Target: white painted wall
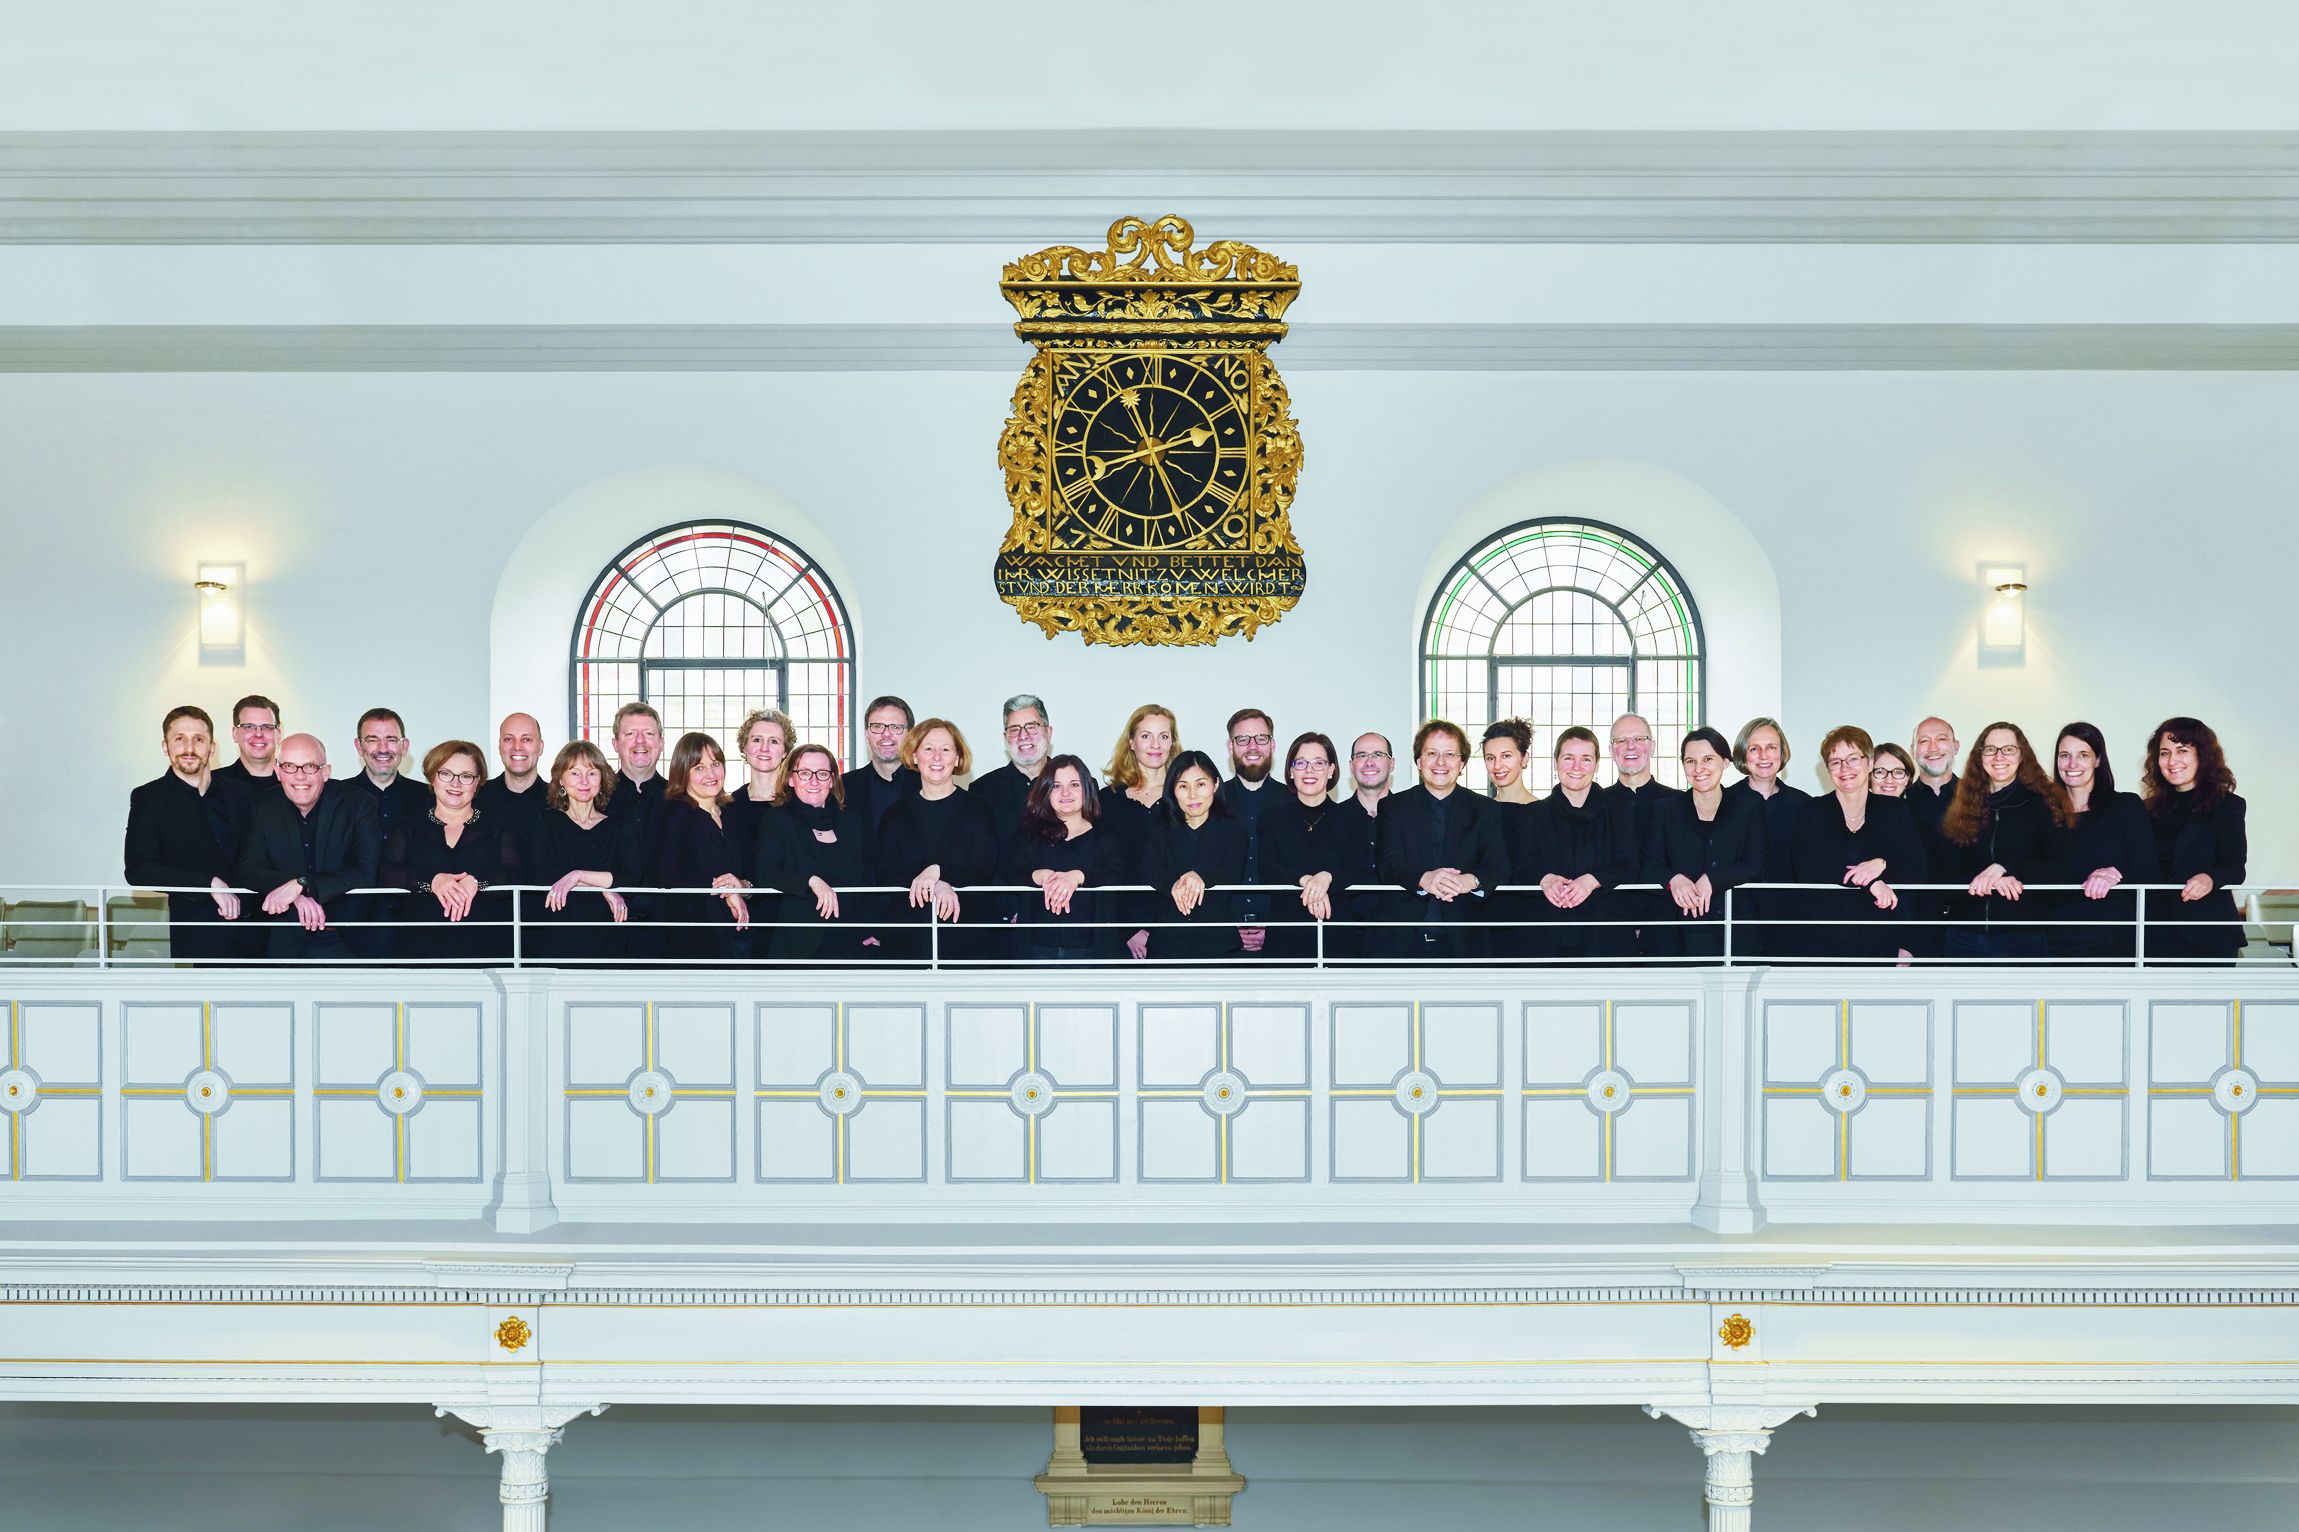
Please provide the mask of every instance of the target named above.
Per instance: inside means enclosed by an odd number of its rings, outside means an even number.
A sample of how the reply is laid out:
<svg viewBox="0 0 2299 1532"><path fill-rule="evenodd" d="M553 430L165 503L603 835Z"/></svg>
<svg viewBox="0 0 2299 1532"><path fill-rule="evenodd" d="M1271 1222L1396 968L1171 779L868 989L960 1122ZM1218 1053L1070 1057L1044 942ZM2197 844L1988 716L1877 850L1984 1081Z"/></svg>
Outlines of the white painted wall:
<svg viewBox="0 0 2299 1532"><path fill-rule="evenodd" d="M1929 1532L1944 1527L2020 1526L2038 1532L2150 1532L2191 1521L2202 1504L2218 1526L2269 1527L2288 1523L2299 1423L2290 1409L1844 1408L1788 1424L1756 1467L1756 1511L1767 1532ZM485 1532L500 1525L496 1464L467 1432L417 1406L146 1406L0 1405L0 1495L14 1529L164 1527L180 1532L292 1526L302 1532ZM1050 1446L1046 1411L620 1408L575 1423L549 1458L553 1532L825 1527L1014 1532L1044 1525L1043 1501L1029 1484ZM1237 1526L1274 1532L1411 1525L1684 1532L1699 1526L1700 1457L1682 1428L1627 1410L1231 1410L1228 1445L1249 1486L1235 1504Z"/></svg>
<svg viewBox="0 0 2299 1532"><path fill-rule="evenodd" d="M0 61L0 130L187 129L1023 128L1173 124L1271 131L1384 127L1653 129L2158 128L2289 129L2295 108L2286 84L2299 60L2299 34L2275 0L2190 0L2175 17L2143 0L2037 0L2021 6L1954 0L1905 11L1804 0L1731 8L1671 0L1624 8L1466 0L1407 16L1370 1L1280 0L1245 17L1215 0L1175 0L1149 26L1123 8L1076 7L1055 18L1021 0L985 0L959 7L914 0L856 8L677 0L634 9L606 0L501 0L481 8L440 0L319 12L288 0L219 0L190 12L157 0L81 0L69 7L10 0Z"/></svg>
<svg viewBox="0 0 2299 1532"><path fill-rule="evenodd" d="M843 571L862 642L862 684L950 714L994 749L998 698L1028 688L1053 704L1059 745L1101 758L1132 703L1155 697L1179 709L1187 741L1211 742L1234 706L1266 705L1282 730L1409 730L1415 705L1411 658L1427 587L1470 536L1507 520L1505 485L1534 469L1552 486L1610 460L1667 494L1589 493L1588 513L1634 528L1669 505L1715 504L1717 534L1654 534L1701 600L1721 614L1767 560L1781 593L1779 708L1807 765L1822 731L1847 718L1895 738L1931 709L1971 726L2006 715L2043 734L2076 715L2099 722L2127 775L2157 718L2189 710L2217 723L2253 802L2255 874L2299 869L2299 818L2272 775L2299 747L2278 639L2298 537L2287 513L2299 379L2277 373L1301 373L1289 378L1309 451L1296 515L1311 578L1299 609L1255 642L1195 651L1089 649L1024 628L989 590L989 567L1008 517L992 453L1013 380L1000 374L18 375L0 377L0 545L11 580L0 613L9 679L0 689L0 783L20 809L0 823L0 866L8 883L114 877L126 791L160 770L155 727L166 706L192 699L219 713L242 691L266 690L346 757L353 719L376 702L400 708L417 739L490 731L514 700L564 730L558 670L584 563L702 506L677 495L625 503L557 564L569 606L520 640L493 629L497 588L521 543L554 506L612 476L655 470L788 500L809 550ZM247 664L202 669L193 646L193 566L204 558L247 563ZM1997 557L2028 565L2028 657L2023 669L1976 667L1977 564ZM1729 729L1773 687L1762 639L1715 652L1717 721Z"/></svg>

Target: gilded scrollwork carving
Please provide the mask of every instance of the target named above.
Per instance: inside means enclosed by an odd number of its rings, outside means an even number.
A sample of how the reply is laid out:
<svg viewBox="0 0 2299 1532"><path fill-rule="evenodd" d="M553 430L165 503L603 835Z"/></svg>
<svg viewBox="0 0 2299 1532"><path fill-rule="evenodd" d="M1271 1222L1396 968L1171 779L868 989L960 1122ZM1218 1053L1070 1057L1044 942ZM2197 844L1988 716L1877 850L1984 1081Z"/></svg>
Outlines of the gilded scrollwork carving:
<svg viewBox="0 0 2299 1532"><path fill-rule="evenodd" d="M1291 609L1305 587L1305 563L1289 519L1304 450L1287 392L1265 349L1287 332L1282 316L1300 289L1297 270L1269 253L1237 241L1217 241L1198 251L1187 219L1115 221L1102 251L1059 245L1009 263L1000 288L1019 313L1016 332L1035 345L999 440L998 460L1013 515L995 566L999 594L1050 636L1072 630L1099 644L1202 644L1258 630Z"/></svg>

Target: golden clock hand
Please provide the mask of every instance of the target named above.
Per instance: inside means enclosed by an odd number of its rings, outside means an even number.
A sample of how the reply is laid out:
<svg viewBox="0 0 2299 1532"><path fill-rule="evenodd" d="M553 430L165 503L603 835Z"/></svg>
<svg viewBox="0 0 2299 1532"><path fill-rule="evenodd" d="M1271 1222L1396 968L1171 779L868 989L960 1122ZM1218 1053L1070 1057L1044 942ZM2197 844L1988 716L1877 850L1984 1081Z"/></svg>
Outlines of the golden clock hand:
<svg viewBox="0 0 2299 1532"><path fill-rule="evenodd" d="M1089 477L1097 481L1112 468L1145 457L1153 457L1164 452L1169 444L1153 439L1147 445L1135 451L1111 459L1087 458Z"/></svg>

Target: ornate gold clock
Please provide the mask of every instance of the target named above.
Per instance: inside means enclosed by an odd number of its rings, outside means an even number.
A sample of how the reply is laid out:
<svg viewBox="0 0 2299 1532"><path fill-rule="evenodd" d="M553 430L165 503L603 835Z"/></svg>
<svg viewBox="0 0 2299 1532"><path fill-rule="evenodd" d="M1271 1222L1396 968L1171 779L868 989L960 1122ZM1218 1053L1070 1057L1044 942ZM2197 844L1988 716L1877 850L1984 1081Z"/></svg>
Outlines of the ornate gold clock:
<svg viewBox="0 0 2299 1532"><path fill-rule="evenodd" d="M1298 429L1267 347L1287 333L1282 316L1300 288L1297 269L1250 245L1220 240L1197 252L1190 223L1171 215L1152 224L1130 217L1112 224L1104 251L1054 246L1006 266L1000 290L1021 315L1015 331L1037 348L1017 388L998 450L1013 518L994 570L998 594L1049 635L1077 630L1090 643L1200 644L1255 630L1290 610L1305 587L1305 564L1288 519L1303 455Z"/></svg>

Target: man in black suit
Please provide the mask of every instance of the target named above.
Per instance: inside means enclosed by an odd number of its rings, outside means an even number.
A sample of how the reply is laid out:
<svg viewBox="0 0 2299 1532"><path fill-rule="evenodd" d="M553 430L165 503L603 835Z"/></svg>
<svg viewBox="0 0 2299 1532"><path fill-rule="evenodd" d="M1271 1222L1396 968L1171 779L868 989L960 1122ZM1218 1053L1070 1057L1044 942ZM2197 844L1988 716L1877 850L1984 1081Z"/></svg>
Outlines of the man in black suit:
<svg viewBox="0 0 2299 1532"><path fill-rule="evenodd" d="M168 893L170 955L181 961L217 961L255 955L254 945L241 942L245 928L225 923L239 921L243 904L229 883L248 808L247 792L212 770L212 722L205 710L187 704L169 711L162 724L170 770L132 792L124 845L124 873L131 885L205 891Z"/></svg>
<svg viewBox="0 0 2299 1532"><path fill-rule="evenodd" d="M1489 949L1487 931L1463 928L1462 922L1482 919L1476 912L1487 891L1506 882L1510 871L1495 803L1460 787L1460 774L1470 747L1465 732L1450 722L1432 719L1418 731L1413 745L1421 783L1389 797L1377 819L1378 869L1381 881L1398 883L1418 900L1419 930L1406 935L1405 948L1409 955L1444 957L1482 956Z"/></svg>
<svg viewBox="0 0 2299 1532"><path fill-rule="evenodd" d="M912 710L903 698L889 695L875 698L865 711L864 728L867 762L844 774L842 785L845 806L860 815L864 823L873 832L894 803L919 791L920 781L917 771L901 764L902 743L915 722Z"/></svg>
<svg viewBox="0 0 2299 1532"><path fill-rule="evenodd" d="M331 910L353 919L349 890L374 885L383 842L371 800L354 789L330 782L325 748L315 736L300 733L281 742L277 772L282 791L254 803L235 869L236 881L258 893L264 914L275 918L267 951L274 958L347 960L355 956L343 933L328 924Z"/></svg>

